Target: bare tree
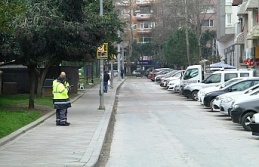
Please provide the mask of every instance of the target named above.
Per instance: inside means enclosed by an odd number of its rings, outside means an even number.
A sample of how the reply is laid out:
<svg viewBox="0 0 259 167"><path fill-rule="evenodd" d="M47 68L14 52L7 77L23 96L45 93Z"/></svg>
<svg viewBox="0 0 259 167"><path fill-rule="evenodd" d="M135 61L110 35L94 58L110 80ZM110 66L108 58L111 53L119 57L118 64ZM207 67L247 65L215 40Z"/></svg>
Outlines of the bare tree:
<svg viewBox="0 0 259 167"><path fill-rule="evenodd" d="M121 37L121 38L123 41L123 47L126 47L128 51L128 55L126 57L126 70L127 74L130 74L131 72L130 59L132 56L132 46L133 40L132 15L133 11L132 0L125 1L119 0L114 0L114 3L117 10L118 10L120 19L125 23L124 32L122 32Z"/></svg>
<svg viewBox="0 0 259 167"><path fill-rule="evenodd" d="M198 40L199 52L200 60L201 58L201 47L200 40L202 36L202 22L206 19L211 18L215 13L208 14L208 11L215 7L216 0L181 0L183 1L175 0L158 0L155 5L155 17L156 27L153 32L154 36L154 40L158 45L162 45L163 43L169 35L176 31L180 28L186 28L186 43L187 47L186 54L187 52L188 63L190 64L191 57L191 53L189 51L188 31L190 30L194 31ZM162 52L160 49L160 55Z"/></svg>

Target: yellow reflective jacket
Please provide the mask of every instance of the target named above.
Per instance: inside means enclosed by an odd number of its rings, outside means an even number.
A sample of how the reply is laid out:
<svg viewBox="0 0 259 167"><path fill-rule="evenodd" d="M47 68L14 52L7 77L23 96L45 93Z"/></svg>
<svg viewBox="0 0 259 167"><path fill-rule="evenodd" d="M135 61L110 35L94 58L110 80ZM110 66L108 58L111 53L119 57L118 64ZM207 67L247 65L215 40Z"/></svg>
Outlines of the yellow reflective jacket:
<svg viewBox="0 0 259 167"><path fill-rule="evenodd" d="M57 109L65 109L71 107L71 103L70 103L68 94L68 90L65 86L64 84L57 80L54 80L53 83L53 88L52 92L53 94L53 98L54 108Z"/></svg>

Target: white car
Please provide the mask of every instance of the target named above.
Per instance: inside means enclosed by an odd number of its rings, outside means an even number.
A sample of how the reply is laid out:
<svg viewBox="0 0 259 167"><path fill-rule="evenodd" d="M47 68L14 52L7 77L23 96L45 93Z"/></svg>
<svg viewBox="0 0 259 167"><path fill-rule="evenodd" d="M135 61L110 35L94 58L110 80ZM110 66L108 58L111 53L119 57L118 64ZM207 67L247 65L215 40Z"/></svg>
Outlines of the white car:
<svg viewBox="0 0 259 167"><path fill-rule="evenodd" d="M222 97L217 96L219 97L221 102L220 103L219 107L220 111L221 114L226 115L230 115L230 111L232 108L232 104L239 99L247 99L251 96L255 95L259 93L259 84L252 87L247 89L247 90L239 92L234 92L228 93L221 95L220 96Z"/></svg>
<svg viewBox="0 0 259 167"><path fill-rule="evenodd" d="M167 90L175 92L179 92L180 90L180 79L176 79L171 81L167 84Z"/></svg>
<svg viewBox="0 0 259 167"><path fill-rule="evenodd" d="M162 77L161 79L160 86L165 87L169 88L168 87L169 82L174 80L179 79L181 78L184 72L184 70L180 70L178 71L175 73L174 73L171 75L167 77Z"/></svg>
<svg viewBox="0 0 259 167"><path fill-rule="evenodd" d="M216 86L206 88L202 88L198 93L197 95L198 97L198 101L200 101L201 105L205 104L203 103L205 95L206 94L210 92L218 90L223 88L235 82L242 80L244 78L234 78L230 80L229 80L226 82Z"/></svg>

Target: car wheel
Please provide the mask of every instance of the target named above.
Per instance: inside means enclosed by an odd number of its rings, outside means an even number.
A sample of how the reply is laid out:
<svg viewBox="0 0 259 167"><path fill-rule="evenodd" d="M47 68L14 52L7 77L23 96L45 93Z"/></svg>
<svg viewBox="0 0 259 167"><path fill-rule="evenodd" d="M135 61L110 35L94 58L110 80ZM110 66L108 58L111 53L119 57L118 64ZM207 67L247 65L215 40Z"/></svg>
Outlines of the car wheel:
<svg viewBox="0 0 259 167"><path fill-rule="evenodd" d="M243 121L241 123L243 127L246 131L251 131L250 125L249 124L251 123L251 119L254 114L254 112L249 112L247 113L243 116L241 121Z"/></svg>
<svg viewBox="0 0 259 167"><path fill-rule="evenodd" d="M196 90L192 92L192 98L194 101L198 101L198 91Z"/></svg>

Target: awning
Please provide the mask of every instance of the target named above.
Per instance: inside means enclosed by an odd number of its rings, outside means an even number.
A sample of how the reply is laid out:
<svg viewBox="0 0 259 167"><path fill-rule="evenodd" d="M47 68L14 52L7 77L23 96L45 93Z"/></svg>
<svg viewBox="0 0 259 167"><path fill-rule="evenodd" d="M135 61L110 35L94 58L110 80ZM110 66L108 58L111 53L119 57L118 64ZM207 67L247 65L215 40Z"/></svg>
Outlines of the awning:
<svg viewBox="0 0 259 167"><path fill-rule="evenodd" d="M245 15L249 13L247 12L246 9L247 2L243 2L241 5L237 14L238 16L243 15Z"/></svg>
<svg viewBox="0 0 259 167"><path fill-rule="evenodd" d="M251 31L247 34L247 40L259 39L259 24L257 24L257 25L253 27Z"/></svg>
<svg viewBox="0 0 259 167"><path fill-rule="evenodd" d="M242 33L239 33L236 37L234 41L234 44L239 45L245 44L244 43L244 32L240 32Z"/></svg>
<svg viewBox="0 0 259 167"><path fill-rule="evenodd" d="M257 0L248 0L248 2L247 2L245 10L253 9L254 8L258 8L259 1Z"/></svg>

